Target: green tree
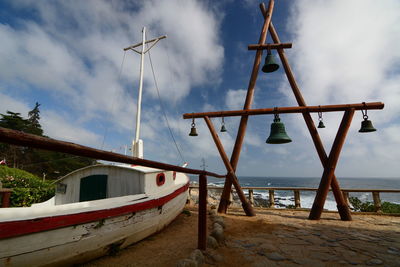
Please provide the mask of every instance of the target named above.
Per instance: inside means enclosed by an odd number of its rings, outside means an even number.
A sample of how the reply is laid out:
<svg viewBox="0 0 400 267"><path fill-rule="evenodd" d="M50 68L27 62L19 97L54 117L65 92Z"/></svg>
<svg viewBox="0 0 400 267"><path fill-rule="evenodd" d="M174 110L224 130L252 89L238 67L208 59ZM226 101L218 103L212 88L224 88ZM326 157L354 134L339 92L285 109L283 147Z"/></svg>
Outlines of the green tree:
<svg viewBox="0 0 400 267"><path fill-rule="evenodd" d="M28 118L29 126L28 124L29 129L29 133L42 136L43 135L43 131L40 124L39 119L40 121L40 111L39 109L40 105L37 101L35 105L35 106L32 110L28 112Z"/></svg>
<svg viewBox="0 0 400 267"><path fill-rule="evenodd" d="M26 170L40 177L46 176L47 179L55 179L79 168L97 163L96 161L85 157L72 156L67 154L23 147L0 143L0 157L1 159L5 158L10 166ZM24 119L21 115L22 114L9 111L4 114L0 114L0 127L7 128L46 137L40 124L40 104L36 102L35 106L28 114L28 119Z"/></svg>

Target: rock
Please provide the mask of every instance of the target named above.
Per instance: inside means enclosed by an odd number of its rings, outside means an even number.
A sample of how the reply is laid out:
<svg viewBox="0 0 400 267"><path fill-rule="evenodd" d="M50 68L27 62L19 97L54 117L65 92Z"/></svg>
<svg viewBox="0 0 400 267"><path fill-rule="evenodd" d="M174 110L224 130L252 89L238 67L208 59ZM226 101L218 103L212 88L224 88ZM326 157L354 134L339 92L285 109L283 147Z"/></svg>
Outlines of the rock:
<svg viewBox="0 0 400 267"><path fill-rule="evenodd" d="M196 261L192 259L182 259L184 260L179 260L176 265L176 267L198 267L198 265Z"/></svg>
<svg viewBox="0 0 400 267"><path fill-rule="evenodd" d="M220 228L214 228L211 233L211 237L212 236L219 242L217 243L222 243L224 240L224 236L222 227Z"/></svg>
<svg viewBox="0 0 400 267"><path fill-rule="evenodd" d="M195 250L191 253L190 258L191 259L195 260L197 262L198 266L201 266L205 261L203 253L198 249Z"/></svg>
<svg viewBox="0 0 400 267"><path fill-rule="evenodd" d="M218 215L217 214L217 213L216 209L212 209L209 211L209 215L214 216Z"/></svg>
<svg viewBox="0 0 400 267"><path fill-rule="evenodd" d="M225 230L225 226L226 227L224 222L220 220L216 221L215 220L214 224L218 224L221 225Z"/></svg>
<svg viewBox="0 0 400 267"><path fill-rule="evenodd" d="M225 230L224 229L223 226L220 226L222 225L216 222L213 224L213 229L217 229L221 231Z"/></svg>
<svg viewBox="0 0 400 267"><path fill-rule="evenodd" d="M383 264L383 261L377 258L373 258L375 259L372 259L366 262L366 264L371 266L372 265L379 265Z"/></svg>
<svg viewBox="0 0 400 267"><path fill-rule="evenodd" d="M212 236L208 236L207 239L207 246L210 248L214 249L218 247L218 243L216 239Z"/></svg>
<svg viewBox="0 0 400 267"><path fill-rule="evenodd" d="M286 258L280 254L276 252L271 252L273 253L266 253L266 257L271 260L278 261L286 260Z"/></svg>
<svg viewBox="0 0 400 267"><path fill-rule="evenodd" d="M213 222L222 222L223 224L224 220L223 217L219 216L220 215L216 215L212 217Z"/></svg>
<svg viewBox="0 0 400 267"><path fill-rule="evenodd" d="M222 255L218 254L214 251L207 251L207 255L206 253L207 258L213 262L214 263L222 262L224 261L224 257Z"/></svg>

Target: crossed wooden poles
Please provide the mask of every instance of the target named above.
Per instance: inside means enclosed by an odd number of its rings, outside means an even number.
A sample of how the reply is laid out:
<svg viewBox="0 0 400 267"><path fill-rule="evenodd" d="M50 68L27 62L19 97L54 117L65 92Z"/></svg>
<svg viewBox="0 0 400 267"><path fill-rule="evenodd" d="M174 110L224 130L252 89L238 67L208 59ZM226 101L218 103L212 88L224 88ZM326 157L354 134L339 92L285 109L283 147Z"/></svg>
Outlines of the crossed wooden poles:
<svg viewBox="0 0 400 267"><path fill-rule="evenodd" d="M225 111L202 113L188 113L183 115L183 119L204 118L219 152L227 171L225 183L218 209L219 213L226 213L228 207L230 203L229 199L231 191L232 183L241 201L246 215L251 216L255 215L253 208L246 198L239 184L237 177L235 173L239 158L247 126L247 122L250 115L269 114L273 114L275 109L251 109L257 77L262 57L263 50L268 49L272 49L277 50L288 80L293 92L299 107L295 107L277 108L278 113L302 113L304 119L307 126L324 169L320 184L308 219L316 220L320 219L325 201L331 185L340 216L342 220L351 220L351 216L350 211L341 192L339 184L334 173L338 159L354 114L355 110L383 109L384 104L379 102L371 103L337 105L312 107L306 105L305 101L296 82L284 51L285 48L291 48L292 43L281 43L277 33L272 23L271 19L274 6L274 0L270 1L267 9L264 4L260 4L261 13L264 17L264 23L261 32L258 44L253 45L249 45L248 50L256 50L256 53L243 110L233 111ZM328 112L331 111L345 111L330 153L328 158L310 113L313 112ZM230 161L210 119L212 117L225 117L228 116L241 116L240 124ZM274 44L265 44L268 30L270 33Z"/></svg>

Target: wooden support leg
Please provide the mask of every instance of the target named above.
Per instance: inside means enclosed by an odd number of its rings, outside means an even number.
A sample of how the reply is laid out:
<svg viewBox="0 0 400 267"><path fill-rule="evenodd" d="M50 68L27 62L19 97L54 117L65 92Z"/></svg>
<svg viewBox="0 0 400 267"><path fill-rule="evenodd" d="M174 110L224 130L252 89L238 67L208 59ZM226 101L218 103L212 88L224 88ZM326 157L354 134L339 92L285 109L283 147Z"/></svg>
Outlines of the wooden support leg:
<svg viewBox="0 0 400 267"><path fill-rule="evenodd" d="M255 216L255 213L253 208L249 202L248 202L244 193L239 184L238 180L234 171L226 154L222 144L219 138L211 121L207 115L206 117L204 117L206 123L209 129L213 139L216 145L221 157L228 172L226 181L231 181L234 186L237 193L242 203L242 206L247 216ZM230 194L230 190L228 193Z"/></svg>
<svg viewBox="0 0 400 267"><path fill-rule="evenodd" d="M340 152L342 148L354 114L354 109L350 109L345 112L342 121L339 128L331 150L330 154L328 158L328 164L325 166L322 178L309 216L309 219L314 220L319 220L325 203L334 174L335 169L339 158Z"/></svg>
<svg viewBox="0 0 400 267"><path fill-rule="evenodd" d="M199 176L199 203L198 224L198 249L202 250L206 250L207 232L207 179L206 175L202 174L200 175Z"/></svg>
<svg viewBox="0 0 400 267"><path fill-rule="evenodd" d="M243 110L250 109L253 101L254 92L260 66L262 59L263 50L257 50L254 60L253 67L249 83L246 97L245 102ZM242 116L240 122L238 131L234 147L232 154L230 163L234 172L236 170L247 126L248 116ZM263 26L260 35L258 44L264 44L266 40L269 26L271 22L272 15L274 6L274 0L270 0L268 6L268 7L265 11L265 18ZM221 200L218 208L218 212L222 213L226 213L228 207L230 203L229 196L233 181L226 179L224 186L223 192L221 195Z"/></svg>
<svg viewBox="0 0 400 267"><path fill-rule="evenodd" d="M303 113L304 119L308 128L314 144L322 164L325 169L328 163L328 159L324 148L321 140L316 129L310 114L308 113ZM280 58L290 85L297 101L299 106L306 106L304 99L296 82L288 61L283 49L277 49ZM341 193L339 185L336 178L333 173L333 176L331 182L332 189L337 205L338 210L342 220L351 220L351 216L349 207L346 204ZM276 31L272 22L271 21L269 28L270 33L274 43L281 43L278 35ZM260 7L262 13L265 19L268 15L265 5L261 4Z"/></svg>

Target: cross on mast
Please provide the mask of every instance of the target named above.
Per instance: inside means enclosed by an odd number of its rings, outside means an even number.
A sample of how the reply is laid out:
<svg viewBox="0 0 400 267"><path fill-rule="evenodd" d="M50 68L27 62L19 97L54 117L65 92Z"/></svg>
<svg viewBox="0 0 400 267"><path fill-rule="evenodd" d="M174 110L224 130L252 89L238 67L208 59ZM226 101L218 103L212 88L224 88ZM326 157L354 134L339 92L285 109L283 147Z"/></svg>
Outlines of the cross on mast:
<svg viewBox="0 0 400 267"><path fill-rule="evenodd" d="M141 111L142 93L143 81L144 59L144 55L160 40L166 38L166 35L161 36L151 40L146 40L146 29L144 26L142 29L142 42L132 45L124 49L124 51L131 50L141 55L140 70L139 88L138 93L137 113L136 118L136 125L135 138L132 142L132 156L139 158L143 158L143 140L140 139L140 127ZM146 49L144 45L151 42L151 46ZM136 50L135 48L141 46L141 51Z"/></svg>

